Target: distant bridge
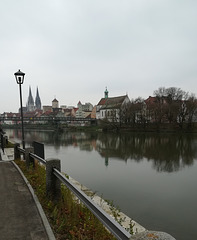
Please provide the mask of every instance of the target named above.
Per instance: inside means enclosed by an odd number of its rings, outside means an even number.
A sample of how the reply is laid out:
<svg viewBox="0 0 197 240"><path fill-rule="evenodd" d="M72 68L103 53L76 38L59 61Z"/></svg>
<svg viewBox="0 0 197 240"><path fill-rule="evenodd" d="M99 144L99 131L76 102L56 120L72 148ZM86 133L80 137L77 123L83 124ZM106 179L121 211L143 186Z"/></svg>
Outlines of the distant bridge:
<svg viewBox="0 0 197 240"><path fill-rule="evenodd" d="M52 122L64 122L68 123L75 122L88 122L95 123L96 121L96 119L88 118L82 118L66 117L28 117L24 116L23 119L24 122L28 122L27 121L31 122L42 121L47 122L45 121ZM0 121L3 122L7 121L20 122L22 118L20 117L0 117Z"/></svg>

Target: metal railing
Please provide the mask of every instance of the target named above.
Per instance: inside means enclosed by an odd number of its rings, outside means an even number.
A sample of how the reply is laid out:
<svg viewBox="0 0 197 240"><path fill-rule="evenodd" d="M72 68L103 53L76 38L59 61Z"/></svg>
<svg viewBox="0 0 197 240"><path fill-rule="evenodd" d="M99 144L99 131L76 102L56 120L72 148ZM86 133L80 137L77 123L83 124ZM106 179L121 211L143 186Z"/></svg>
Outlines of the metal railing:
<svg viewBox="0 0 197 240"><path fill-rule="evenodd" d="M130 239L131 235L119 224L112 218L101 208L92 201L84 192L77 188L75 186L72 182L56 169L55 168L53 169L54 173L53 174L64 184L77 196L92 213L104 224L117 239L127 240Z"/></svg>
<svg viewBox="0 0 197 240"><path fill-rule="evenodd" d="M80 200L107 228L117 239L122 240L127 240L131 239L131 236L129 232L128 232L118 223L110 216L100 207L93 202L91 198L87 196L84 192L79 189L67 178L60 172L61 171L54 167L52 169L52 173L53 177L55 176L58 180L69 188ZM32 147L31 150L25 149L27 150L20 148L18 145L15 149L22 153L26 154L26 158L30 157L31 158L39 161L43 164L46 165L46 175L47 173L47 166L49 161L51 160L56 161L61 161L59 160L53 160L55 159L46 160L31 152Z"/></svg>
<svg viewBox="0 0 197 240"><path fill-rule="evenodd" d="M31 116L33 117L25 116L23 117L24 121L56 121L73 122L71 121L78 122L82 121L85 122L89 122L96 121L96 119L90 118L84 118L68 117L49 117L51 116L47 117L37 117ZM16 121L21 121L21 117L0 117L0 121L14 121L18 122Z"/></svg>
<svg viewBox="0 0 197 240"><path fill-rule="evenodd" d="M20 152L25 154L25 149L18 147L18 149Z"/></svg>
<svg viewBox="0 0 197 240"><path fill-rule="evenodd" d="M31 155L29 156L35 159L38 160L43 164L46 164L46 160L33 153L28 154Z"/></svg>

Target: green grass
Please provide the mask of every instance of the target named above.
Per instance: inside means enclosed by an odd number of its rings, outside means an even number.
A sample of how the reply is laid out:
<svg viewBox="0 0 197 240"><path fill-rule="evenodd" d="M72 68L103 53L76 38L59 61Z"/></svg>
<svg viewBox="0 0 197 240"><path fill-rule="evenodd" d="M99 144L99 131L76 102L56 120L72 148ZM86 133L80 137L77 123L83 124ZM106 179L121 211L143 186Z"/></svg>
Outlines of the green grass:
<svg viewBox="0 0 197 240"><path fill-rule="evenodd" d="M96 240L106 240L115 239L105 228L99 220L82 204L75 198L71 192L66 186L62 185L61 187L62 193L60 201L57 203L52 202L49 198L46 197L46 180L45 168L36 163L35 170L31 166L28 170L24 161L18 160L14 160L21 169L33 188L47 216L49 221L57 240L71 240L69 239L78 240L89 240L87 239Z"/></svg>
<svg viewBox="0 0 197 240"><path fill-rule="evenodd" d="M14 148L14 144L9 141L8 140L8 144L6 144L6 148Z"/></svg>

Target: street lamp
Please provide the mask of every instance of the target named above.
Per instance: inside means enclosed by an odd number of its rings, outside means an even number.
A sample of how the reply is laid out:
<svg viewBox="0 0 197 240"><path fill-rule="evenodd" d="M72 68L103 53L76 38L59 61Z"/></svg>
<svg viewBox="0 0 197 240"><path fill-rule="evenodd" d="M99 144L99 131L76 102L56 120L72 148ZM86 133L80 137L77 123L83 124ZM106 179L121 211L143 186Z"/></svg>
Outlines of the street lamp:
<svg viewBox="0 0 197 240"><path fill-rule="evenodd" d="M23 84L24 80L25 73L24 73L19 70L18 72L14 73L16 80L17 84L19 84L20 99L21 113L22 130L22 141L23 149L25 149L24 133L23 117L23 111L22 100L22 96L21 85Z"/></svg>

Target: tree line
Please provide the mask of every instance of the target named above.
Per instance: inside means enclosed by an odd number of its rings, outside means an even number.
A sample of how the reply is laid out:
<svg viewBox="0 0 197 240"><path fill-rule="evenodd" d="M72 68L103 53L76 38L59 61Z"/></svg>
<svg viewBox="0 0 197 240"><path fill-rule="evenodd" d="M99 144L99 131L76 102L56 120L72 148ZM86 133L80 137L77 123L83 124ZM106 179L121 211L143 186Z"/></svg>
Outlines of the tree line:
<svg viewBox="0 0 197 240"><path fill-rule="evenodd" d="M175 125L181 129L185 123L189 127L191 127L197 115L197 99L195 94L190 94L186 92L179 88L173 87L167 88L161 87L153 92L153 97L150 97L146 100L140 97L133 99L128 103L123 105L120 109L118 118L111 119L105 119L105 122L109 122L107 123L118 127L125 126L137 126L145 127L149 124L153 123L158 126L162 124L167 123ZM113 115L116 116L116 114Z"/></svg>

